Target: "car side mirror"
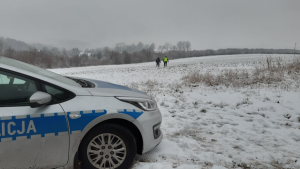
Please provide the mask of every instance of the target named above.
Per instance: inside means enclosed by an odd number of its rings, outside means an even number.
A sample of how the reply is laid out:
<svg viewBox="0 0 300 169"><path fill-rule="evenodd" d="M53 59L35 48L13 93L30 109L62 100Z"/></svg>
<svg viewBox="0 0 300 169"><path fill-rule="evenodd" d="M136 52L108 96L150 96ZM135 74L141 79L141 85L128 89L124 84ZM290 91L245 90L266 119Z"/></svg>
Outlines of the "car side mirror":
<svg viewBox="0 0 300 169"><path fill-rule="evenodd" d="M36 92L31 96L29 100L30 104L31 109L32 108L36 108L47 104L51 102L52 98L53 97L49 94L44 92L38 91Z"/></svg>

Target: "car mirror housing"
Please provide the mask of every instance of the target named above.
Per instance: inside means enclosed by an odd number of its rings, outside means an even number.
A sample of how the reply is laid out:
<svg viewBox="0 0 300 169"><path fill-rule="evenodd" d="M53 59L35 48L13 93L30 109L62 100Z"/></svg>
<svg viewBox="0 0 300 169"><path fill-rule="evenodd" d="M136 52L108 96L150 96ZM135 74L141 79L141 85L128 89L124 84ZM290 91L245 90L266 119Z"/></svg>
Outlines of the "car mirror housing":
<svg viewBox="0 0 300 169"><path fill-rule="evenodd" d="M31 109L32 108L36 108L47 104L51 102L52 98L53 97L49 94L44 92L38 91L36 92L31 96L29 100L30 104Z"/></svg>

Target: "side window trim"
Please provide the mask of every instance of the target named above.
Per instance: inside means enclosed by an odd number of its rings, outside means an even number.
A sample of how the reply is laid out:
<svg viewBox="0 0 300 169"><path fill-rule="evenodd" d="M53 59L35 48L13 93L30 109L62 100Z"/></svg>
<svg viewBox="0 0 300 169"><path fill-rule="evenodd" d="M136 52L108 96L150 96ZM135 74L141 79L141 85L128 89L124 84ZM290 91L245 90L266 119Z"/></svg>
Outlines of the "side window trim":
<svg viewBox="0 0 300 169"><path fill-rule="evenodd" d="M46 88L45 90L45 85L47 85L51 87L56 88L65 92L71 95L69 98L62 100L58 101L60 100L57 100L54 96L53 99L55 100L55 104L57 104L65 102L70 100L74 98L75 97L77 96L72 92L71 92L68 90L61 87L45 81L39 80L39 83L41 84L39 84L42 90L42 91L47 93Z"/></svg>

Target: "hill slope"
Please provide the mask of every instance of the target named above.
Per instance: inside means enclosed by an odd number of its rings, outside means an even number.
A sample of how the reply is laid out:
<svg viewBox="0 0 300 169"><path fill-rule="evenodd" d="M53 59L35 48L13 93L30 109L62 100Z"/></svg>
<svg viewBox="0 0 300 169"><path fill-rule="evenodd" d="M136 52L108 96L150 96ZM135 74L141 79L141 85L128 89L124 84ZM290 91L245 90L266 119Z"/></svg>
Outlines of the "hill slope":
<svg viewBox="0 0 300 169"><path fill-rule="evenodd" d="M219 84L210 85L204 81L193 83L186 81L182 77L195 73L214 75L221 75L227 72L246 72L251 76L257 67L266 65L266 55L235 55L233 56L218 56L170 60L168 67L156 68L154 62L149 63L75 68L63 69L53 69L52 71L65 75L98 79L124 85L144 91L153 96L156 100L163 116L162 130L164 134L164 138L161 144L152 151L140 157L139 161L134 165L133 169L167 169L172 168L185 169L212 168L216 169L229 168L300 168L300 113L299 74L288 75L284 73L283 79L266 84L262 83L246 84L238 86L232 85L227 86ZM281 57L282 63L292 63L294 58L292 55L273 55L273 58ZM266 78L271 76L270 72L265 74ZM244 79L239 79L233 82L239 82Z"/></svg>

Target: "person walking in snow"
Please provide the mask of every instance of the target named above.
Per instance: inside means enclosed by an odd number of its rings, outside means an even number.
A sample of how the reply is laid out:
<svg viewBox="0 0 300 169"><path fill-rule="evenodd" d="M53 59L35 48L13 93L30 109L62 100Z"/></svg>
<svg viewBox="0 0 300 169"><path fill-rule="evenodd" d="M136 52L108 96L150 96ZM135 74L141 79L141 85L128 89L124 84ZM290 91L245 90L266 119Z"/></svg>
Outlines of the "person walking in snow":
<svg viewBox="0 0 300 169"><path fill-rule="evenodd" d="M159 57L157 57L156 61L156 65L158 68L160 64L160 60L161 61Z"/></svg>
<svg viewBox="0 0 300 169"><path fill-rule="evenodd" d="M168 60L169 61L167 57L166 55L163 61L164 63L164 67L168 66L167 65Z"/></svg>

